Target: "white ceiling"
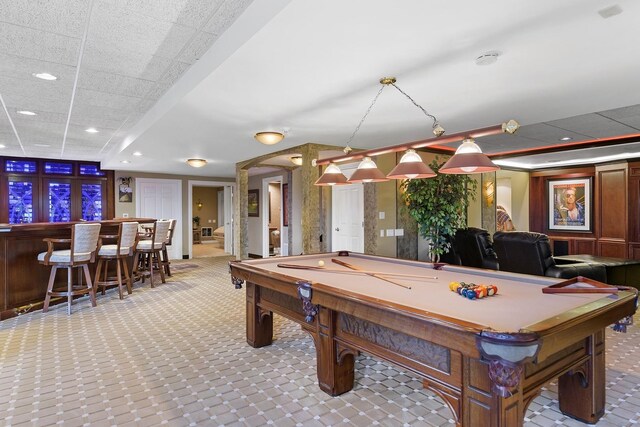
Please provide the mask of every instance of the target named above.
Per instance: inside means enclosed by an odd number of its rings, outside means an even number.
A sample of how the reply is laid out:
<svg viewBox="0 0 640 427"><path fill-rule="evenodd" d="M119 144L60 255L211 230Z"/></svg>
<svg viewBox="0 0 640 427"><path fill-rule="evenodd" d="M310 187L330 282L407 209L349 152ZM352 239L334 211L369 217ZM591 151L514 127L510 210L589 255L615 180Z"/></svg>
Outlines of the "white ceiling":
<svg viewBox="0 0 640 427"><path fill-rule="evenodd" d="M640 87L637 25L640 20L640 1L566 0L562 2L535 2L520 0L426 2L418 0L401 0L392 4L376 0L326 1L292 0L52 0L45 2L15 0L0 3L0 94L5 113L0 114L0 141L3 155L99 160L105 168L234 178L236 162L310 142L344 146L380 88L379 77L397 76L397 85L440 121L449 134L489 126L515 117L523 126L516 136L501 135L477 140L486 153L563 144L559 138L570 136L572 142L640 133ZM386 87L352 143L353 148L374 148L430 138L431 121L392 87ZM541 166L568 158L577 160L596 155L636 156L640 143L574 152L541 154L523 159ZM276 146L263 146L253 139L253 133L266 130L286 131L286 138ZM495 65L477 66L474 59L487 51L501 52ZM194 157L206 158L209 163L199 170L188 167L184 160ZM31 74L45 71L60 77L54 83L35 79ZM623 12L605 19L598 13L614 6ZM16 110L33 110L38 116L21 116ZM97 135L84 132L87 127L98 128Z"/></svg>

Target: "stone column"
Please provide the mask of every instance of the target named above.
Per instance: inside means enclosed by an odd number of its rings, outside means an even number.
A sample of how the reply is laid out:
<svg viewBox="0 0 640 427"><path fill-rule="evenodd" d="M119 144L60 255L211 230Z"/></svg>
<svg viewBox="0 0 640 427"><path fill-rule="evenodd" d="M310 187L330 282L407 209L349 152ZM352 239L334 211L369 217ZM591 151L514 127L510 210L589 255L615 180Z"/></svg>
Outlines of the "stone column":
<svg viewBox="0 0 640 427"><path fill-rule="evenodd" d="M320 240L320 235L324 233L321 224L321 204L320 200L321 188L314 185L315 181L319 178L319 168L312 166L310 161L305 161L301 167L302 191L302 248L304 254L320 252L322 251ZM303 159L318 159L318 149L312 144L308 144L302 147L302 155ZM322 241L326 243L326 235Z"/></svg>
<svg viewBox="0 0 640 427"><path fill-rule="evenodd" d="M234 223L234 252L237 259L248 259L248 171L239 166L236 166L236 177L237 189L233 199L234 209L233 219Z"/></svg>

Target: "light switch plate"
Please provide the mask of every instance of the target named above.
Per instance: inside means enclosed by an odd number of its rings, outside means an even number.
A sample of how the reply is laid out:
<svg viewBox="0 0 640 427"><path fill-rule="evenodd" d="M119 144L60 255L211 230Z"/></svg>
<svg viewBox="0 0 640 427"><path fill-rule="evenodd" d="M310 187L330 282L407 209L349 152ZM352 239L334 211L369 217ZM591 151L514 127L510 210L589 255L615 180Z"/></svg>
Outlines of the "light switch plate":
<svg viewBox="0 0 640 427"><path fill-rule="evenodd" d="M395 236L404 236L404 229L395 229Z"/></svg>
<svg viewBox="0 0 640 427"><path fill-rule="evenodd" d="M386 231L386 235L387 237L392 236L396 235L394 234L395 230L393 229L387 229Z"/></svg>
<svg viewBox="0 0 640 427"><path fill-rule="evenodd" d="M384 218L385 220L385 212L379 212L379 219L383 220Z"/></svg>

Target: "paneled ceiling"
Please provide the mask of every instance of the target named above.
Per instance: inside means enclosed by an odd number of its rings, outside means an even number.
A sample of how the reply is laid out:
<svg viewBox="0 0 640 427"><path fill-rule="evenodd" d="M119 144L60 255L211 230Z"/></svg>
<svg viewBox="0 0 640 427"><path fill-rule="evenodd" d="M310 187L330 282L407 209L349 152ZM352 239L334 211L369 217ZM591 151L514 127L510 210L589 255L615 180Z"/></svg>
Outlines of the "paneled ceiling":
<svg viewBox="0 0 640 427"><path fill-rule="evenodd" d="M588 149L502 156L505 164L518 167L541 167L640 156L640 143L628 138L625 143L598 148L599 141L616 136L640 134L640 57L637 52L640 1L566 0L562 2L534 2L519 0L428 2L417 0L400 0L392 5L378 0L326 1L252 0L13 0L0 3L0 142L2 155L101 161L104 168L233 178L237 162L310 142L343 147L378 92L380 76L395 75L398 86L441 122L449 134L484 127L515 118L523 125L518 134L485 137L477 140L486 153L500 153L592 141ZM431 122L405 97L390 87L385 89L352 142L352 147L368 149L430 138ZM273 129L287 133L283 142L266 147L253 139L255 132ZM476 65L476 58L490 51L500 54L493 65ZM205 158L209 164L198 170L185 165L186 158ZM56 81L43 81L32 76L43 71L58 76ZM17 111L31 111L37 115L23 115Z"/></svg>

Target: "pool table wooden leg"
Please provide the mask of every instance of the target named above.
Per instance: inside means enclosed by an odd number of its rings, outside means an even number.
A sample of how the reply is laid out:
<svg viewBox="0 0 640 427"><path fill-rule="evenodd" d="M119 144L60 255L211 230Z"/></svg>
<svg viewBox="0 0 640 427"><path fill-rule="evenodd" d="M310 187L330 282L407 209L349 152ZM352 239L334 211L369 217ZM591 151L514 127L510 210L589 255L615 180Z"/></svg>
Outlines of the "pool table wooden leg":
<svg viewBox="0 0 640 427"><path fill-rule="evenodd" d="M273 316L272 312L267 312L261 309L257 304L259 297L259 287L247 281L246 286L246 336L248 344L255 348L267 346L272 343L273 329Z"/></svg>
<svg viewBox="0 0 640 427"><path fill-rule="evenodd" d="M605 399L605 338L604 329L587 338L587 351L590 356L585 363L559 377L558 389L559 395L559 406L562 413L586 423L593 424L597 422L604 413Z"/></svg>
<svg viewBox="0 0 640 427"><path fill-rule="evenodd" d="M317 356L317 372L319 387L325 392L333 396L339 395L351 390L354 384L354 353L348 350L341 353L338 344L334 338L336 325L336 313L321 306L316 321L316 330L314 338Z"/></svg>
<svg viewBox="0 0 640 427"><path fill-rule="evenodd" d="M487 362L476 359L464 358L463 366L462 413L458 422L460 426L485 426L508 427L522 427L524 422L525 405L523 401L522 382L522 377L516 389L512 390L513 394L504 398L494 391L492 382L489 376L489 366Z"/></svg>

